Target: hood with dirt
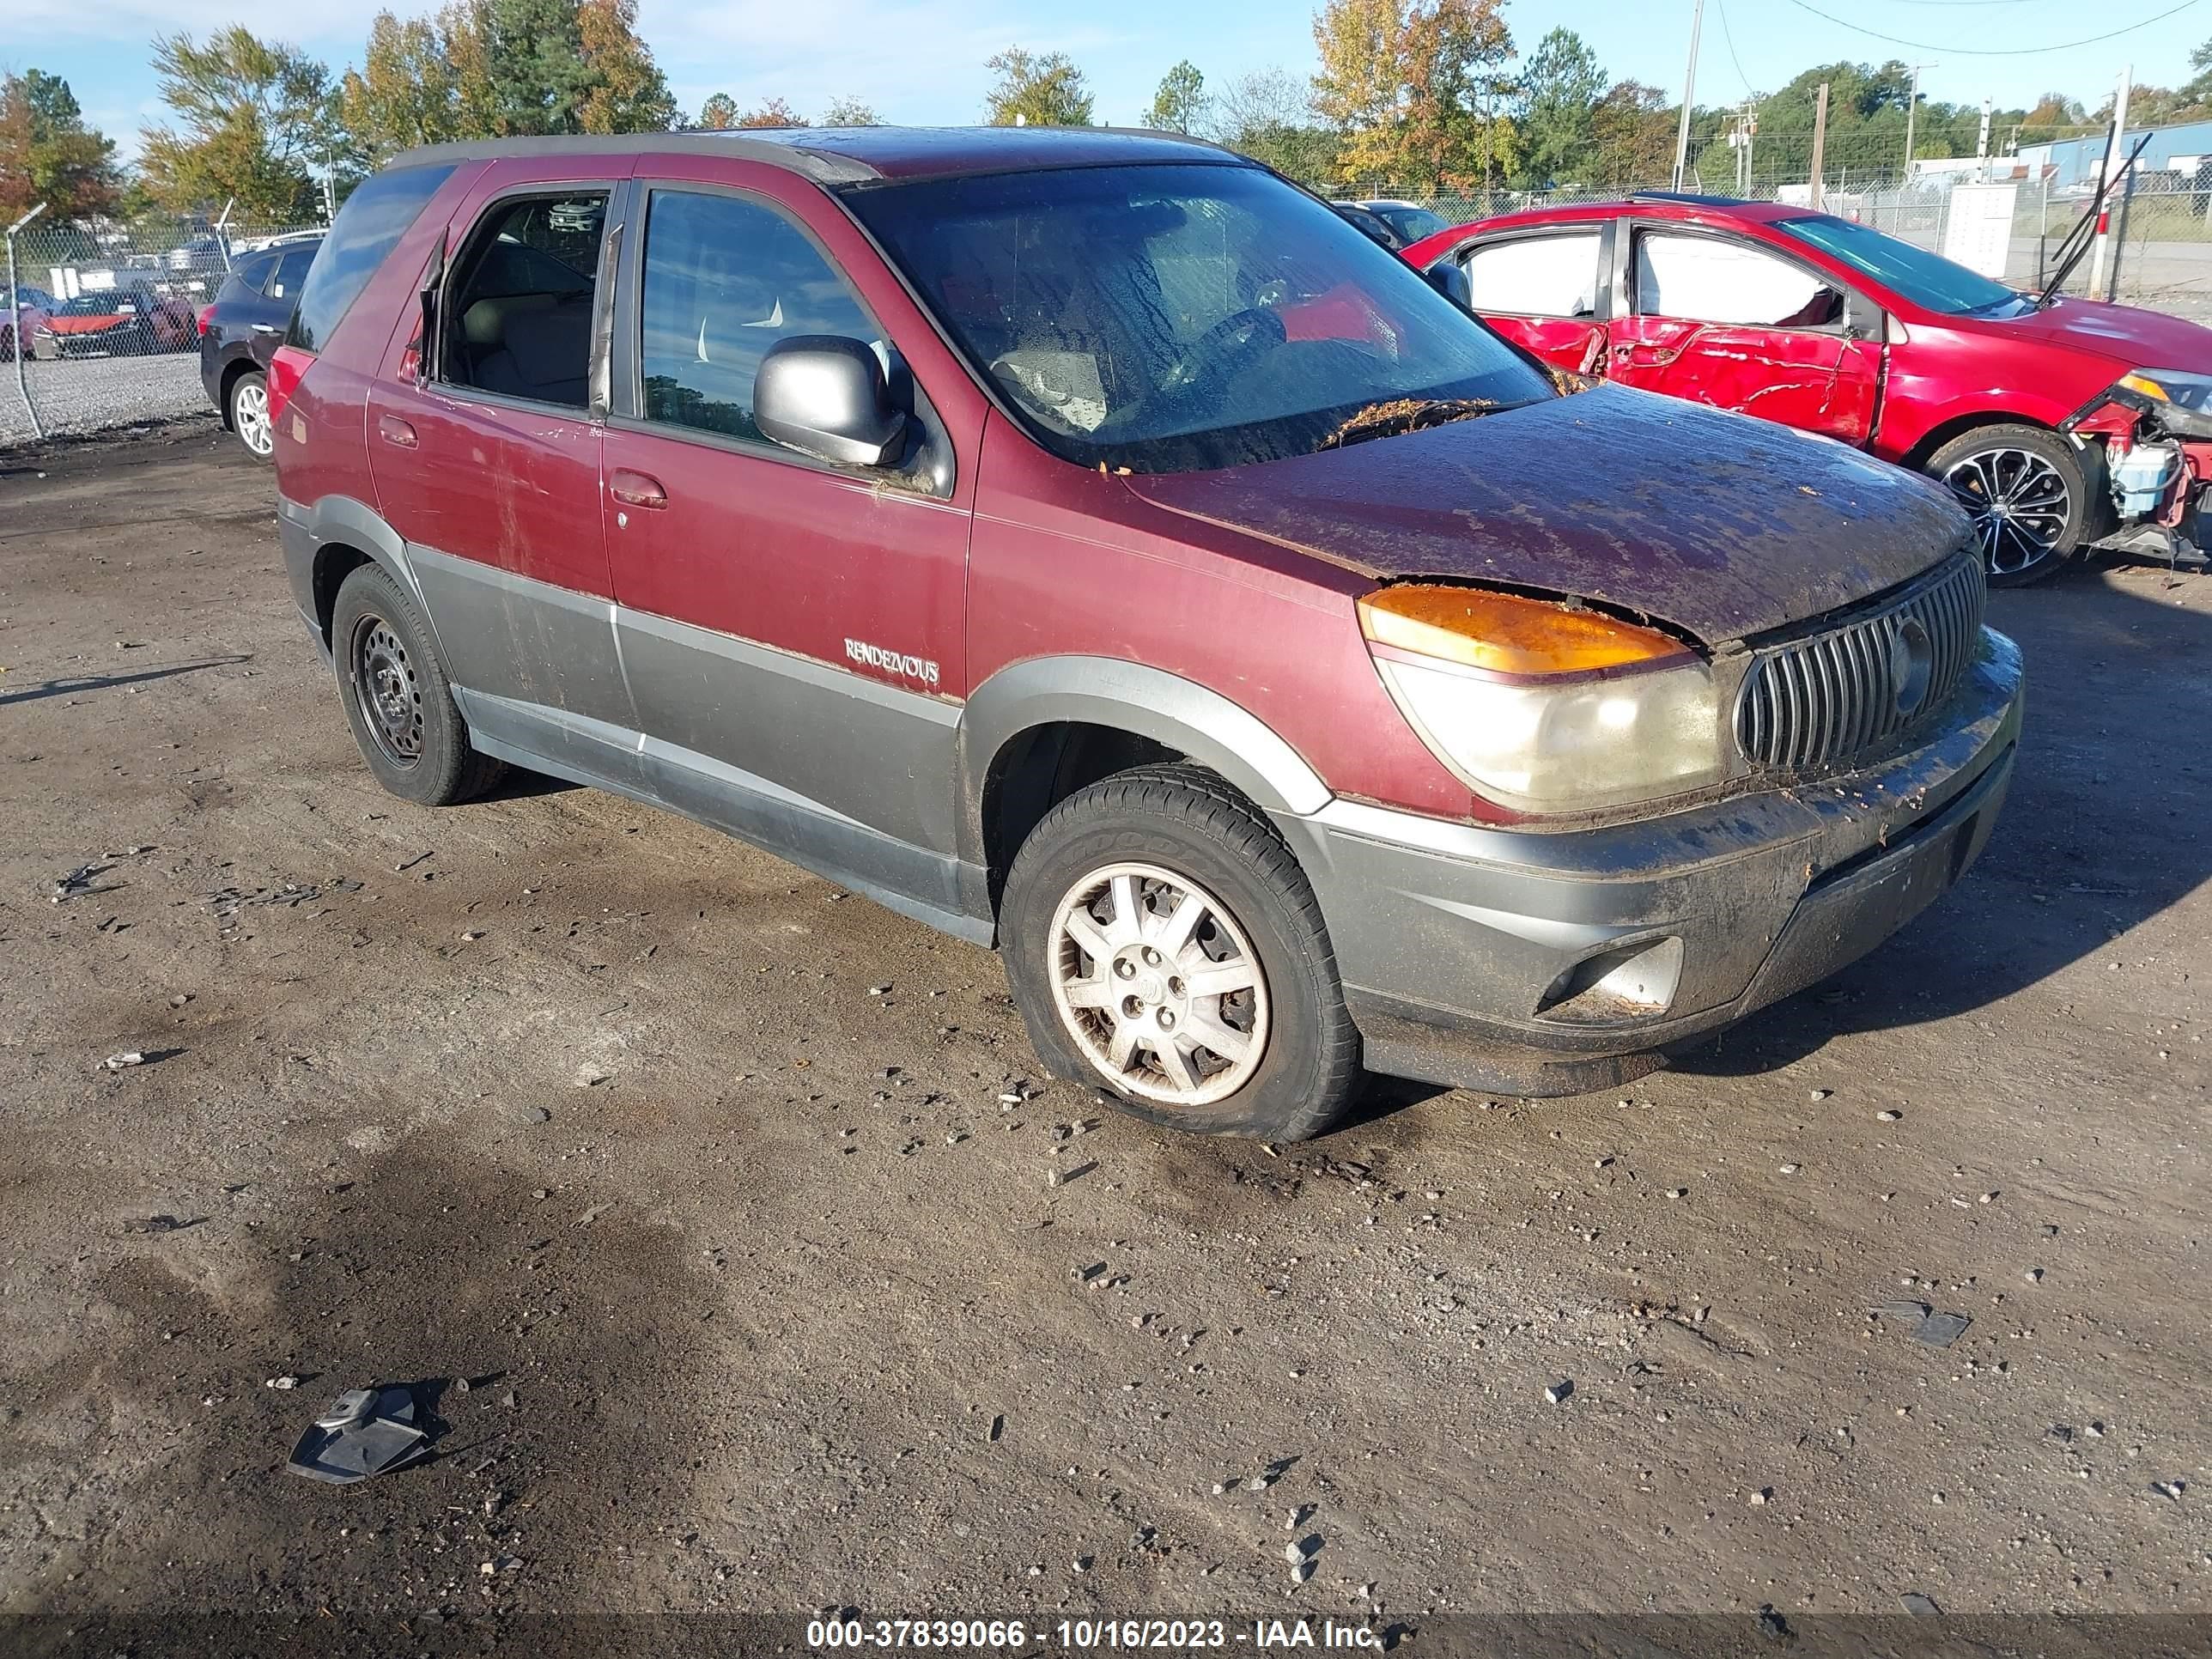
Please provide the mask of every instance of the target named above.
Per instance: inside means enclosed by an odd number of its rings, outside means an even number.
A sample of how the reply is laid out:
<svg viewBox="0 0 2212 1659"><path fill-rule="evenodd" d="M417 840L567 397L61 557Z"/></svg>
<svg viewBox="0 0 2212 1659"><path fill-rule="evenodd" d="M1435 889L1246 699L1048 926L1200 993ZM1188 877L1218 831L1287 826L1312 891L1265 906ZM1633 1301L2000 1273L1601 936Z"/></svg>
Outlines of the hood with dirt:
<svg viewBox="0 0 2212 1659"><path fill-rule="evenodd" d="M1130 476L1128 487L1158 507L1246 532L1377 577L1443 576L1574 596L1657 619L1712 644L1759 634L1855 602L1917 574L1959 546L1967 530L1963 513L1932 483L1835 442L1627 388L1604 386L1531 406L1287 459L1206 472Z"/></svg>

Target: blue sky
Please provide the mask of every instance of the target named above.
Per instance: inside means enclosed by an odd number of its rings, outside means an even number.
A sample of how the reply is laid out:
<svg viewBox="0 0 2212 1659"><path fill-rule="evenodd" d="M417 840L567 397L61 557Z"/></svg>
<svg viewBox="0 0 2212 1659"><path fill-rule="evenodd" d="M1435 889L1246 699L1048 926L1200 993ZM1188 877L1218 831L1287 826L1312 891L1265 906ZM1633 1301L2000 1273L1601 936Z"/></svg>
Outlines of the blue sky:
<svg viewBox="0 0 2212 1659"><path fill-rule="evenodd" d="M1310 0L1125 0L1084 7L1048 0L641 0L641 27L687 111L719 89L745 103L780 94L811 116L840 94L862 97L890 120L939 125L977 119L988 76L982 61L1006 43L1071 52L1091 76L1101 119L1132 122L1170 64L1188 56L1216 85L1272 65L1305 74L1312 66ZM2130 60L2138 81L2169 85L2188 79L2188 50L2212 33L2212 0L2159 24L2097 45L2009 56L1966 56L1956 47L2057 47L2156 15L2173 0L2117 0L2110 9L2058 0L1808 0L1834 17L1934 49L1893 45L1813 15L1793 0L1707 0L1699 76L1699 102L1735 101L1751 87L1770 90L1814 61L1902 59L1931 61L1923 88L1931 98L2026 105L2045 89L2063 89L2094 106ZM161 29L204 30L235 21L303 46L337 66L357 58L376 0L5 0L0 68L42 68L68 77L91 118L131 151L138 127L161 112L143 43ZM1505 18L1524 52L1554 25L1574 27L1595 46L1607 70L1679 90L1688 41L1691 0L1506 0ZM430 7L398 0L402 13Z"/></svg>

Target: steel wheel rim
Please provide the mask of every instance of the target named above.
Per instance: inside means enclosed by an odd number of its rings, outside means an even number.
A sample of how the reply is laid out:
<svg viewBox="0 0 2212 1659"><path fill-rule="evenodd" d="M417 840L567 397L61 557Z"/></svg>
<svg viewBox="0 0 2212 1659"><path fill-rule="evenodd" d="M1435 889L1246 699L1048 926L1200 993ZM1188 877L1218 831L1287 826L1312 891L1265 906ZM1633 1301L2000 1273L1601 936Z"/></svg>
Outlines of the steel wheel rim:
<svg viewBox="0 0 2212 1659"><path fill-rule="evenodd" d="M370 735L386 760L398 767L411 767L420 757L422 744L422 694L417 675L405 647L382 617L368 614L356 625L349 653L355 699Z"/></svg>
<svg viewBox="0 0 2212 1659"><path fill-rule="evenodd" d="M1988 571L1993 575L2017 574L2064 550L2062 545L2071 515L2072 485L2049 459L2021 447L2008 446L1973 452L1955 463L1943 474L1943 481L1971 516Z"/></svg>
<svg viewBox="0 0 2212 1659"><path fill-rule="evenodd" d="M270 421L265 386L257 381L240 386L234 399L234 422L241 441L257 456L267 456L273 448L273 429Z"/></svg>
<svg viewBox="0 0 2212 1659"><path fill-rule="evenodd" d="M1151 864L1123 862L1093 870L1069 887L1054 912L1048 963L1055 1006L1065 1028L1093 1068L1113 1086L1147 1101L1177 1109L1214 1104L1246 1086L1265 1058L1271 1025L1271 1001L1262 967L1245 933L1226 906L1190 878Z"/></svg>

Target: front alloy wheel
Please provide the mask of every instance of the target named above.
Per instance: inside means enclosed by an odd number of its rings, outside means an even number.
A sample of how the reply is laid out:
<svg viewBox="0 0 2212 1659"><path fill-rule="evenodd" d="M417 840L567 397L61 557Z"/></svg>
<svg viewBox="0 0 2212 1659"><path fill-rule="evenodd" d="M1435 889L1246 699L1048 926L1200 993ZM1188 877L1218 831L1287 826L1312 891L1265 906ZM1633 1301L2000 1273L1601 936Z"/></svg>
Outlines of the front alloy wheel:
<svg viewBox="0 0 2212 1659"><path fill-rule="evenodd" d="M1360 1078L1360 1035L1350 1018L1319 904L1296 859L1268 817L1218 775L1183 761L1133 767L1078 790L1049 811L1024 838L1005 879L999 931L1011 987L1036 1050L1049 1072L1107 1093L1133 1115L1179 1128L1295 1141L1324 1132L1346 1108Z"/></svg>
<svg viewBox="0 0 2212 1659"><path fill-rule="evenodd" d="M1222 901L1188 878L1148 863L1115 863L1081 877L1064 895L1056 913L1052 982L1055 1007L1082 1054L1110 1086L1178 1109L1211 1105L1238 1091L1257 1071L1267 1049L1270 1009L1265 975L1246 937Z"/></svg>
<svg viewBox="0 0 2212 1659"><path fill-rule="evenodd" d="M2011 423L1971 430L1931 456L1927 471L1945 484L1968 514L1989 580L1994 586L2018 586L2041 580L2069 562L2085 538L2089 518L2085 475L2081 463L2065 440L2043 428Z"/></svg>

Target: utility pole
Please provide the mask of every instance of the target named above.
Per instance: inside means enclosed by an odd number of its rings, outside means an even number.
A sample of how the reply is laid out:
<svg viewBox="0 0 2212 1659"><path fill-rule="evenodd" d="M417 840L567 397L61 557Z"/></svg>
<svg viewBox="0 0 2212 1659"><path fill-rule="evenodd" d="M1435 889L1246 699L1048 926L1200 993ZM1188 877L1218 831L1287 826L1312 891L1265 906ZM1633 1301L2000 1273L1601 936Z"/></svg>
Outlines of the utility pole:
<svg viewBox="0 0 2212 1659"><path fill-rule="evenodd" d="M1693 14L1682 105L1680 117L1671 187L1678 191L1683 188L1686 165L1686 154L1691 125L1704 0L1693 0Z"/></svg>
<svg viewBox="0 0 2212 1659"><path fill-rule="evenodd" d="M1809 205L1815 213L1821 210L1823 191L1822 173L1830 89L1829 82L1821 82L1818 88L1809 171Z"/></svg>
<svg viewBox="0 0 2212 1659"><path fill-rule="evenodd" d="M1913 178L1914 139L1921 71L1925 68L1940 66L1934 64L1916 64L1911 66L1911 88L1908 106L1905 136L1903 185L1908 188Z"/></svg>
<svg viewBox="0 0 2212 1659"><path fill-rule="evenodd" d="M1989 154L1992 101L1990 96L1985 95L1983 100L1978 138L1978 182L1987 183L1989 179Z"/></svg>
<svg viewBox="0 0 2212 1659"><path fill-rule="evenodd" d="M2110 218L2110 182L2124 162L2126 117L2131 90L2131 64L2121 71L2100 177L2106 185L2104 204L2100 209L2093 244L2092 273L2087 292L2094 298L2104 289Z"/></svg>
<svg viewBox="0 0 2212 1659"><path fill-rule="evenodd" d="M26 368L28 347L22 335L16 278L15 240L17 234L46 210L47 204L40 201L6 229L9 337L13 349L19 394L30 419L34 437L42 440L46 434L28 392Z"/></svg>

